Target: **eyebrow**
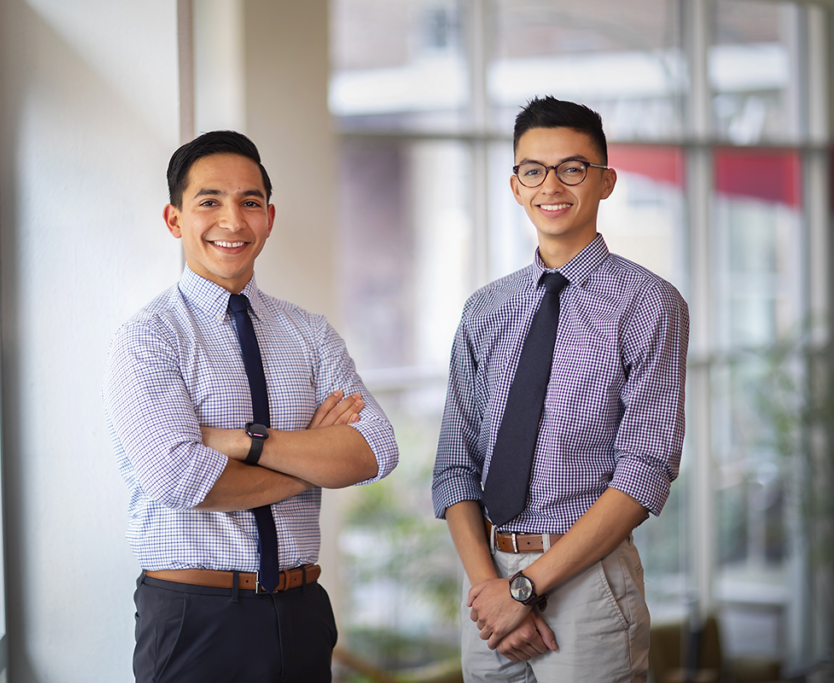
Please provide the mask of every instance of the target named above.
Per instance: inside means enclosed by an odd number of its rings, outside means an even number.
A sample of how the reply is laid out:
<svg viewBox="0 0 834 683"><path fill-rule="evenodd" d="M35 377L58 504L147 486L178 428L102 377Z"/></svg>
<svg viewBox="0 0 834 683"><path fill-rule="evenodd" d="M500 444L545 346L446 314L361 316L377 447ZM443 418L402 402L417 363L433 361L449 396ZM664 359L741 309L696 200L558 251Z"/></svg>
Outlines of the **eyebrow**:
<svg viewBox="0 0 834 683"><path fill-rule="evenodd" d="M593 163L582 155L573 155L560 160L554 165L557 166L563 163L570 161L580 161L588 163ZM518 165L526 163L537 163L547 167L545 163L536 159L531 159L525 158L520 161Z"/></svg>
<svg viewBox="0 0 834 683"><path fill-rule="evenodd" d="M202 188L193 196L196 198L203 196L224 196L228 193L215 189L209 188ZM241 196L246 197L252 197L252 196L264 199L264 193L258 189L250 189L252 190L247 190L241 193Z"/></svg>

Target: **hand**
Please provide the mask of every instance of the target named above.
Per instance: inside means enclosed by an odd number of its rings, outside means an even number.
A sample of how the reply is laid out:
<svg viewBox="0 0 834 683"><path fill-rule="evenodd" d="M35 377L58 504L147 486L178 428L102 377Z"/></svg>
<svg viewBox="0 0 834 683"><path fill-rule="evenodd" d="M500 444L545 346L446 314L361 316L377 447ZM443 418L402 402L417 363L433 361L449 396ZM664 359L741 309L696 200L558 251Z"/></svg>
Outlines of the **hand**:
<svg viewBox="0 0 834 683"><path fill-rule="evenodd" d="M510 633L499 642L497 648L498 652L513 662L521 660L526 661L549 651L559 651L553 632L541 616L536 610L531 610L516 629Z"/></svg>
<svg viewBox="0 0 834 683"><path fill-rule="evenodd" d="M530 612L532 608L512 599L509 590L509 579L488 579L470 589L467 606L471 608L470 618L478 624L481 639L488 641L488 648L495 650L502 639L516 629Z"/></svg>
<svg viewBox="0 0 834 683"><path fill-rule="evenodd" d="M307 429L313 429L335 425L352 424L359 421L360 417L359 413L364 407L364 402L359 393L352 394L341 401L344 392L337 390L327 397L315 413Z"/></svg>

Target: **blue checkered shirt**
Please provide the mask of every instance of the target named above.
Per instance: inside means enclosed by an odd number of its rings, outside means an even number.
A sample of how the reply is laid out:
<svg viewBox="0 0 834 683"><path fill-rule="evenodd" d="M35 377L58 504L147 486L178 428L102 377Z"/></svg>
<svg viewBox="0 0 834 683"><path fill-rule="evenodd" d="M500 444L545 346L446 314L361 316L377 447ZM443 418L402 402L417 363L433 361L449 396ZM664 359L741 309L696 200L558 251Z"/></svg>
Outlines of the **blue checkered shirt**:
<svg viewBox="0 0 834 683"><path fill-rule="evenodd" d="M609 252L601 235L558 271L569 281L560 294L560 316L551 372L535 452L526 509L501 530L534 533L565 533L610 486L635 498L654 514L659 514L678 473L684 432L684 391L689 322L687 305L673 286L640 266ZM535 263L479 290L467 301L453 345L447 396L433 478L433 498L436 517L444 518L446 508L465 500L480 501L496 438L525 337L546 289L538 283L546 268L537 253Z"/></svg>
<svg viewBox="0 0 834 683"><path fill-rule="evenodd" d="M229 292L186 268L178 285L161 294L118 330L111 345L103 390L106 411L120 471L130 491L128 539L141 567L148 570L192 568L251 571L259 569L255 515L249 510L225 513L196 510L223 471L228 458L202 444L200 425L241 430L252 418L251 395L232 315L228 310ZM343 341L323 317L260 293L253 278L243 291L251 303L251 313L262 356L269 395L271 426L282 430L305 430L317 407L335 389L361 394L366 404L355 427L370 444L380 467L375 481L389 474L398 462L398 451L390 423L359 377ZM290 568L317 561L320 544L319 516L321 488L314 488L271 506L278 537L280 567Z"/></svg>

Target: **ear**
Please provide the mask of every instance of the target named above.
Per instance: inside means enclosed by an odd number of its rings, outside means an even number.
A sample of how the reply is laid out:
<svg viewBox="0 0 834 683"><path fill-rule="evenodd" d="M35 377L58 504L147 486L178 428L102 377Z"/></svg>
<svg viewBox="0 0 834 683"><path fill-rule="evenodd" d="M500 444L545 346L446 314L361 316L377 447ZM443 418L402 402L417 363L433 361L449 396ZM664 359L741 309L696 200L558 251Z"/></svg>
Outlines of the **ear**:
<svg viewBox="0 0 834 683"><path fill-rule="evenodd" d="M164 207L163 213L163 217L167 228L174 237L180 239L182 235L180 224L180 212L174 205L168 204Z"/></svg>
<svg viewBox="0 0 834 683"><path fill-rule="evenodd" d="M270 235L272 231L275 217L275 208L273 204L268 205L268 235Z"/></svg>
<svg viewBox="0 0 834 683"><path fill-rule="evenodd" d="M601 199L607 199L613 191L617 180L617 172L613 169L608 169L603 172L603 185Z"/></svg>
<svg viewBox="0 0 834 683"><path fill-rule="evenodd" d="M513 195L515 199L519 205L524 206L520 191L521 184L519 182L517 176L511 174L510 180L511 188Z"/></svg>

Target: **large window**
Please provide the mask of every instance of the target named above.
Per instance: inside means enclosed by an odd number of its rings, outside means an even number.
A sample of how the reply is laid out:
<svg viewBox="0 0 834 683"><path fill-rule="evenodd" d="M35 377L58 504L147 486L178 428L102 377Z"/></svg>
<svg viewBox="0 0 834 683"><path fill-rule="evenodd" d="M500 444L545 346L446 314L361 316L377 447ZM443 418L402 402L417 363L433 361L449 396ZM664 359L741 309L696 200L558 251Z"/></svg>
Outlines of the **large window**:
<svg viewBox="0 0 834 683"><path fill-rule="evenodd" d="M719 616L727 655L774 654L790 668L808 663L820 653L819 618L825 608L812 588L815 564L803 538L803 498L815 440L802 433L811 359L826 342L828 194L830 183L824 83L813 77L827 52L823 10L808 3L743 0L587 0L579 4L538 0L333 0L331 108L341 141L342 287L347 339L362 373L394 422L402 452L402 468L372 496L359 490L348 497L342 538L349 646L391 669L449 657L457 626L460 570L444 524L433 521L428 490L444 396L448 353L464 299L479 286L531 262L536 233L509 191L512 119L529 98L546 94L585 103L602 113L610 145L610 164L618 170L617 190L602 204L598 224L611 250L646 266L676 285L690 304L692 324L688 393L688 432L681 473L664 513L641 526L636 534L646 570L647 595L655 622L711 612Z"/></svg>

